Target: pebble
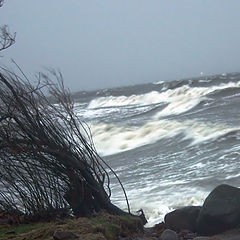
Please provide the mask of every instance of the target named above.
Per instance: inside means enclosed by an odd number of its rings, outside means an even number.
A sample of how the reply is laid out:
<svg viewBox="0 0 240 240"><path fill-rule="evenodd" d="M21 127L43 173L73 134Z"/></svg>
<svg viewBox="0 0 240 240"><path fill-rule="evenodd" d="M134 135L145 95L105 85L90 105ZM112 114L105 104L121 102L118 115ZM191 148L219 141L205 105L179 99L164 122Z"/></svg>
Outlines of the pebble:
<svg viewBox="0 0 240 240"><path fill-rule="evenodd" d="M166 229L161 235L159 239L160 240L178 240L178 236L177 233L169 229Z"/></svg>

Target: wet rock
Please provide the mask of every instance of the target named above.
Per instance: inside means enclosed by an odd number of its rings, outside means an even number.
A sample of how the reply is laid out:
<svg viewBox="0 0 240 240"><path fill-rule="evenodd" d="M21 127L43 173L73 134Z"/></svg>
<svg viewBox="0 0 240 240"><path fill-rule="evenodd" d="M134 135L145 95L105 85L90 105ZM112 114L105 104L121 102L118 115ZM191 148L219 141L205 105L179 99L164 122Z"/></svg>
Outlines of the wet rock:
<svg viewBox="0 0 240 240"><path fill-rule="evenodd" d="M80 240L80 238L78 238L78 236L71 232L67 231L55 231L54 235L53 236L54 239L57 240L67 240L78 239Z"/></svg>
<svg viewBox="0 0 240 240"><path fill-rule="evenodd" d="M167 227L167 228L171 229L175 231L179 231L183 229L187 229L193 232L196 231L196 227L197 221L198 216L201 209L201 207L199 206L187 206L189 207L184 207L176 210L165 215L165 216L164 220Z"/></svg>
<svg viewBox="0 0 240 240"><path fill-rule="evenodd" d="M197 232L203 235L211 235L216 234L235 227L240 224L240 189L227 185L220 185L214 189L209 195L206 199L201 210L200 211L197 222Z"/></svg>
<svg viewBox="0 0 240 240"><path fill-rule="evenodd" d="M178 236L176 232L172 230L168 229L166 229L161 235L159 239L160 240L178 240Z"/></svg>

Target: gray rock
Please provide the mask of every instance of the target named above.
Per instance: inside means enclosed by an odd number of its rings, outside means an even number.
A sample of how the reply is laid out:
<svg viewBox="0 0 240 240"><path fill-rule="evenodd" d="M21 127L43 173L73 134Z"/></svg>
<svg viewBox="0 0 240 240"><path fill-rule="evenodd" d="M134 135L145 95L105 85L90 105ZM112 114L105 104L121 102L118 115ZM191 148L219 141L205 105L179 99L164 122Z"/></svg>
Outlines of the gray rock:
<svg viewBox="0 0 240 240"><path fill-rule="evenodd" d="M206 199L201 210L200 211L197 222L197 232L203 235L211 235L225 231L225 230L233 228L240 224L240 189L227 185L219 185L212 191Z"/></svg>
<svg viewBox="0 0 240 240"><path fill-rule="evenodd" d="M199 206L187 206L189 207L184 207L176 210L165 215L165 216L164 220L167 227L167 228L171 229L175 231L179 231L183 229L187 229L193 232L197 231L196 230L196 225L198 216L201 209L201 207Z"/></svg>
<svg viewBox="0 0 240 240"><path fill-rule="evenodd" d="M176 232L172 230L168 229L166 229L161 235L159 239L160 240L178 240L178 236Z"/></svg>

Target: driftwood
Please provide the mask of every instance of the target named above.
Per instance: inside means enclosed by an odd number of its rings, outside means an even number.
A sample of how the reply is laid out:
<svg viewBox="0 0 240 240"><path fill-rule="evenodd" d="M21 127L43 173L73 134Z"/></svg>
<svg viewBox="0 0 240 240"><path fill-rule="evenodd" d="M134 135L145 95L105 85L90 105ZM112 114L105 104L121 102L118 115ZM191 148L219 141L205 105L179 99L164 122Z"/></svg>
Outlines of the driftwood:
<svg viewBox="0 0 240 240"><path fill-rule="evenodd" d="M96 152L94 146L90 131L87 125L78 118L74 111L74 105L69 91L64 88L62 73L49 70L49 74L38 74L37 83L34 87L23 73L23 79L14 73L2 68L0 74L0 190L0 206L6 211L18 211L30 216L40 218L48 218L57 214L67 215L72 213L77 216L86 216L104 209L110 213L119 214L124 212L110 202L111 193L109 171L113 171ZM120 181L119 182L126 199L128 210L130 214L129 206L125 191ZM53 83L49 76L57 81L57 84Z"/></svg>

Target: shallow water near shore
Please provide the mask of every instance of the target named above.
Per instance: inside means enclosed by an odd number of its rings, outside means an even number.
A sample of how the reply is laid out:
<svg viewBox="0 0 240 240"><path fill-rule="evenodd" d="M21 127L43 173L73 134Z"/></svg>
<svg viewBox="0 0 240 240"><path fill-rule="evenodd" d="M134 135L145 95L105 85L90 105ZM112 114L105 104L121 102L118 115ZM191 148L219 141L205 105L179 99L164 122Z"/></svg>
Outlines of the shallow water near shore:
<svg viewBox="0 0 240 240"><path fill-rule="evenodd" d="M158 81L154 83L88 92L81 92L75 95L75 110L81 119L87 122L90 126L97 151L116 172L119 176L127 192L132 211L143 209L149 222L148 227L163 220L164 215L168 212L179 207L189 205L201 205L208 194L215 186L224 183L239 187L240 177L239 155L240 151L240 74L232 73L192 79L177 80L169 82ZM112 180L112 201L123 209L127 207L121 190L116 180Z"/></svg>

